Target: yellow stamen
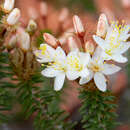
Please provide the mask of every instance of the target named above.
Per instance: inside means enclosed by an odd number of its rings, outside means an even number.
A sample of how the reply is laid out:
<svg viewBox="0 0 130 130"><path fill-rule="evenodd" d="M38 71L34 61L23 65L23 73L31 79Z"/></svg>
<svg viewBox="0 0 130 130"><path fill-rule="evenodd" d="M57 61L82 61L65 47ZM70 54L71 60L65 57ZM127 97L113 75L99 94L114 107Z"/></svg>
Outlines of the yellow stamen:
<svg viewBox="0 0 130 130"><path fill-rule="evenodd" d="M41 51L42 55L44 55L46 50L47 50L47 46L45 45L44 45L39 48L42 52Z"/></svg>

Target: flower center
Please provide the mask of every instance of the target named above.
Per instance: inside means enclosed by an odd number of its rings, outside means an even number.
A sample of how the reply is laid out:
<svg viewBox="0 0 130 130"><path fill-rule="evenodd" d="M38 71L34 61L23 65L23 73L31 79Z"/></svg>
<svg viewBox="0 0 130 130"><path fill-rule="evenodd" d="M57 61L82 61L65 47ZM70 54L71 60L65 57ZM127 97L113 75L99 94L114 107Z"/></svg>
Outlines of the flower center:
<svg viewBox="0 0 130 130"><path fill-rule="evenodd" d="M100 67L95 65L95 66L92 67L92 69L95 73L96 72L100 71Z"/></svg>
<svg viewBox="0 0 130 130"><path fill-rule="evenodd" d="M92 63L91 62L91 66L89 68L94 72L98 72L102 70L102 69L98 64Z"/></svg>
<svg viewBox="0 0 130 130"><path fill-rule="evenodd" d="M67 63L70 65L71 69L76 69L74 70L79 71L83 70L83 66L84 65L80 64L80 62L78 58L74 58L70 57L71 58L67 58Z"/></svg>
<svg viewBox="0 0 130 130"><path fill-rule="evenodd" d="M66 65L64 65L60 62L57 60L56 61L51 63L50 66L56 70L58 70L66 72L67 70L67 69Z"/></svg>

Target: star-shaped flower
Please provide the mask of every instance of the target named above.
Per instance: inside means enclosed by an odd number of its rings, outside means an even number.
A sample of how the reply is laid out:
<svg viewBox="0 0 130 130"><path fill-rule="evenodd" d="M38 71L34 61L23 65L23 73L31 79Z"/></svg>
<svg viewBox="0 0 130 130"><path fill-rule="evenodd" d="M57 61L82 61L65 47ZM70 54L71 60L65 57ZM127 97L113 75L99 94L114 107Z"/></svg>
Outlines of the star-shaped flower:
<svg viewBox="0 0 130 130"><path fill-rule="evenodd" d="M58 91L61 90L62 86L63 87L64 82L67 69L66 59L66 55L62 48L61 47L57 47L56 51L55 49L55 54L53 56L53 60L51 63L50 61L48 67L41 72L43 76L44 75L46 77L55 78L54 85L54 90Z"/></svg>
<svg viewBox="0 0 130 130"><path fill-rule="evenodd" d="M45 63L52 62L54 59L55 51L56 50L47 44L41 44L39 50L35 50L34 53L36 55L37 59L37 61L41 63Z"/></svg>
<svg viewBox="0 0 130 130"><path fill-rule="evenodd" d="M130 42L125 41L130 37L130 34L128 34L130 30L130 25L122 26L124 25L119 25L116 23L112 23L114 24L110 24L112 25L108 27L107 32L105 39L102 39L101 37L94 35L93 38L95 41L102 49L103 50L102 55L105 61L106 60L113 60L120 63L124 63L127 62L127 58L122 55L124 53L128 50L130 46Z"/></svg>
<svg viewBox="0 0 130 130"><path fill-rule="evenodd" d="M81 81L83 77L84 78L87 78L89 74L89 70L88 70L87 66L89 62L90 56L90 54L88 53L79 52L79 50L77 49L73 51L72 51L68 54L67 59L68 70L66 74L68 79L70 80L74 80L80 77L82 78L80 79ZM80 81L78 82L80 83Z"/></svg>
<svg viewBox="0 0 130 130"><path fill-rule="evenodd" d="M104 91L102 92L106 91L107 87L106 81L107 81L104 75L110 75L115 73L119 71L120 71L121 68L115 65L111 64L109 64L105 63L101 56L101 48L97 47L97 48L94 54L91 59L89 64L88 67L90 69L89 73L90 71L89 77L85 78L82 78L80 82L80 84L85 84L89 82L93 77L94 79L94 81L99 90Z"/></svg>

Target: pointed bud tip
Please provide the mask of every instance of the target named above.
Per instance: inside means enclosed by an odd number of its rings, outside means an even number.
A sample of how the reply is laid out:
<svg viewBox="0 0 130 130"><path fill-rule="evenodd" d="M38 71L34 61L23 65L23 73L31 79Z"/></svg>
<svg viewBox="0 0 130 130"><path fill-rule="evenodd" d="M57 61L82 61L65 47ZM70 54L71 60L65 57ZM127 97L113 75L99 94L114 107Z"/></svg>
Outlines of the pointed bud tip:
<svg viewBox="0 0 130 130"><path fill-rule="evenodd" d="M96 34L101 37L104 37L107 31L108 25L108 21L106 15L103 13L102 13L99 18L97 28L97 30Z"/></svg>
<svg viewBox="0 0 130 130"><path fill-rule="evenodd" d="M73 18L73 22L75 31L79 36L83 36L85 31L84 28L84 27L80 19L77 15L74 15Z"/></svg>
<svg viewBox="0 0 130 130"><path fill-rule="evenodd" d="M44 33L43 36L44 40L51 46L56 47L58 44L58 42L56 38L52 35L48 33Z"/></svg>

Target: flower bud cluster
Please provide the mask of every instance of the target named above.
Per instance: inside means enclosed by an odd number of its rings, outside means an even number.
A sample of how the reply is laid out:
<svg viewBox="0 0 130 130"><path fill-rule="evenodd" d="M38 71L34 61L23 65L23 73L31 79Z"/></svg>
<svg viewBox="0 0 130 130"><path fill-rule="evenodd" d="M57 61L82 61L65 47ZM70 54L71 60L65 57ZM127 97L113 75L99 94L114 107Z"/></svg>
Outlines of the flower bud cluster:
<svg viewBox="0 0 130 130"><path fill-rule="evenodd" d="M1 24L1 26L3 30L2 35L3 33L3 42L9 53L10 61L13 67L14 71L19 78L26 80L28 80L30 77L35 71L39 66L38 62L36 61L35 56L32 51L31 44L31 37L30 33L34 33L37 28L37 25L34 20L30 20L26 29L21 28L19 22L19 21L21 14L20 10L18 8L14 8L14 4L15 0L4 0L4 2L1 6L1 8L0 8L3 13L3 15L0 20Z"/></svg>
<svg viewBox="0 0 130 130"><path fill-rule="evenodd" d="M24 79L24 80L28 80L30 77L30 76L34 74L35 70L39 67L39 63L37 62L34 54L33 53L31 45L31 37L28 32L24 31L26 30L22 28L18 28L16 34L12 35L12 36L9 41L7 45L7 48L10 53L10 60L14 69L14 70L18 77Z"/></svg>
<svg viewBox="0 0 130 130"><path fill-rule="evenodd" d="M15 0L5 0L3 4L4 5L1 5L2 12L3 12L5 16L3 16L1 20L4 25L13 26L18 23L19 19L20 19L21 13L19 9L18 8L14 8L14 6Z"/></svg>

